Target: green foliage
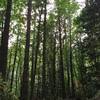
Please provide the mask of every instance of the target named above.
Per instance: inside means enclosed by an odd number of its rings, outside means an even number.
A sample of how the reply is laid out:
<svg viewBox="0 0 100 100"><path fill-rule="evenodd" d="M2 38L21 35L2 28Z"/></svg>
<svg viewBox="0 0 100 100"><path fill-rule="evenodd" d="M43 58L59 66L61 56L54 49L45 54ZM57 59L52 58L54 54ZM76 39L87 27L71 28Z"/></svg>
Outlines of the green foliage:
<svg viewBox="0 0 100 100"><path fill-rule="evenodd" d="M48 100L53 97L51 96L55 91L53 93L49 93L54 89L50 89L54 87L52 87L53 81L56 81L55 83L56 93L59 99L57 100L61 100L63 99L59 97L60 92L59 91L61 79L59 79L60 73L59 67L60 57L59 49L63 50L62 51L62 61L64 64L64 73L65 87L70 89L72 88L71 84L72 84L70 79L68 83L68 71L69 73L69 78L71 77L70 68L70 60L71 59L72 60L73 70L73 75L75 88L76 96L85 100L94 96L98 90L99 85L99 78L97 77L97 73L99 77L100 63L100 42L99 44L100 36L100 7L98 3L97 2L90 4L82 10L81 14L76 18L75 17L74 15L76 14L79 7L78 3L74 0L54 0L53 5L54 3L54 8L50 10L47 9L52 6L48 3L52 0L48 0L50 1L47 1L47 7L46 28L46 55L45 53L46 59L45 63L46 65L46 75L47 87L45 87L47 92L49 92L45 95L47 96ZM27 26L26 25L27 17L26 19L27 9L27 1L25 0L15 0L13 3L11 19L10 33L9 40L11 41L8 52L8 66L7 71L9 75L8 76L8 81L11 81L11 74L14 67L14 74L12 90L14 92L11 92L9 86L8 82L4 82L0 76L0 100L18 100L15 94L19 96L20 94L20 90L21 78L23 70L24 52L26 39L25 36ZM43 0L36 0L32 1L32 3L33 8L32 9L32 20L31 27L30 46L29 69L29 73L30 75L32 71L31 66L33 61L34 64L37 57L36 72L36 77L35 82L34 93L39 92L39 95L38 93L36 94L41 96L42 92L42 67L43 61L42 57L43 51L43 43L44 23L44 13L45 13ZM0 29L2 26L2 22L4 22L3 18L5 14L6 0L1 0L0 3ZM15 53L16 45L18 41L18 45L16 58L15 65L13 65L13 64ZM69 48L70 42L72 45L72 57L70 59L70 50L70 46ZM60 45L59 34L59 29L61 32L61 42L62 47L58 46ZM38 50L36 49L37 47L37 40L39 41L39 45ZM41 20L39 23L39 17L41 11ZM54 75L55 73L55 80L53 79L52 72ZM53 73L53 67L55 67L55 72ZM66 89L67 93L71 91L70 90ZM31 78L29 74L29 81L31 81ZM17 41L17 39L18 34L19 35L19 39ZM32 47L34 48L33 53L32 52ZM58 15L60 19L58 22ZM58 25L58 24L60 20L60 25ZM60 29L58 26L60 26L61 30ZM70 37L70 33L71 35L71 40ZM39 24L40 22L40 26L39 28ZM37 54L35 54L37 50ZM74 17L75 19L73 22ZM31 42L34 41L34 43ZM1 35L1 31L0 34ZM1 40L1 36L0 37Z"/></svg>
<svg viewBox="0 0 100 100"><path fill-rule="evenodd" d="M0 0L0 11L2 8L3 10L6 5L6 0Z"/></svg>
<svg viewBox="0 0 100 100"><path fill-rule="evenodd" d="M59 11L58 10L59 14L63 15L67 17L69 17L69 14L72 15L76 12L75 11L79 9L79 5L74 1L68 0L56 0L56 4L57 8Z"/></svg>
<svg viewBox="0 0 100 100"><path fill-rule="evenodd" d="M80 68L80 73L82 73L82 76L80 76L82 80L81 79L81 83L82 81L85 89L85 93L86 97L90 98L96 94L96 93L99 89L100 84L99 81L98 76L100 73L98 68L98 64L100 57L99 53L100 49L100 45L99 41L100 37L100 18L99 5L99 1L95 1L85 7L82 11L80 15L75 22L77 29L76 29L78 34L78 38L81 38L78 41L78 48L79 52L78 53L79 55L78 54L79 59L81 58L82 60L83 58L83 64L81 61L81 59L80 62L79 61L80 65L79 64ZM79 56L80 55L80 57Z"/></svg>
<svg viewBox="0 0 100 100"><path fill-rule="evenodd" d="M0 100L18 100L16 96L15 97L14 93L10 92L10 90L7 82L3 81L0 75Z"/></svg>

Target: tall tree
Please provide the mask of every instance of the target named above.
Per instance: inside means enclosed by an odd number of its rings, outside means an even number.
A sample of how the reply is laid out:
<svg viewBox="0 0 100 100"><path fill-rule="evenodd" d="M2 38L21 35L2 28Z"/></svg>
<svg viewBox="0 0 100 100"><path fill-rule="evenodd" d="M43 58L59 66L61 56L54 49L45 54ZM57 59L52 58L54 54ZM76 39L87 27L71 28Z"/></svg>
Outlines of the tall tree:
<svg viewBox="0 0 100 100"><path fill-rule="evenodd" d="M100 64L98 63L100 58L99 52L98 52L100 44L99 46L98 42L99 43L100 34L99 36L100 30L99 28L100 24L100 13L99 9L100 10L99 6L100 2L99 0L86 0L86 5L84 9L82 11L80 15L77 19L77 23L78 25L77 29L81 36L80 35L81 41L79 41L80 46L78 46L79 49L81 53L80 70L81 70L80 73L82 73L81 80L81 82L84 88L85 92L85 97L89 97L88 98L95 94L98 89L97 90L98 84L97 86L99 79L95 76L97 75L98 77L97 73L99 73L97 70L99 70L98 65ZM95 91L91 91L94 87L95 89ZM82 37L85 36L84 38ZM82 30L79 30L80 29Z"/></svg>
<svg viewBox="0 0 100 100"><path fill-rule="evenodd" d="M28 0L28 6L27 19L27 26L26 39L25 52L24 61L23 72L21 84L21 87L20 94L21 92L20 96L20 100L28 100L29 94L29 54L30 42L30 38L31 28L30 30L31 22L31 18L32 4L32 0Z"/></svg>
<svg viewBox="0 0 100 100"><path fill-rule="evenodd" d="M47 23L46 19L47 13L47 0L44 0L44 24L43 28L44 26L43 39L43 63L42 68L43 66L42 71L42 99L45 99L46 97L46 39L47 29L47 25L46 27Z"/></svg>
<svg viewBox="0 0 100 100"><path fill-rule="evenodd" d="M58 25L59 39L59 71L60 77L59 75L60 79L61 91L60 89L61 94L60 92L62 98L64 99L66 97L65 88L65 83L64 76L64 72L63 59L63 55L62 48L62 44L61 31L61 18L58 14Z"/></svg>
<svg viewBox="0 0 100 100"><path fill-rule="evenodd" d="M69 18L69 40L70 38L69 42L69 46L70 52L69 51L70 55L69 53L70 60L69 64L70 68L70 72L71 82L71 95L72 97L76 95L73 93L75 93L74 88L74 76L73 72L74 74L73 70L74 68L73 67L73 63L72 62L73 58L71 57L73 57L72 52L72 28L71 19L71 15Z"/></svg>
<svg viewBox="0 0 100 100"><path fill-rule="evenodd" d="M43 63L42 68L43 66L42 71L42 99L45 99L46 97L46 39L47 29L47 25L46 27L47 23L47 18L46 20L47 14L47 0L44 0L43 4L44 6L44 21L43 28L44 26L43 39Z"/></svg>
<svg viewBox="0 0 100 100"><path fill-rule="evenodd" d="M8 48L8 43L9 35L10 21L11 14L12 4L12 0L7 0L7 5L5 19L4 28L2 34L1 44L0 51L0 73L2 73L2 76L5 80L6 76L7 62Z"/></svg>
<svg viewBox="0 0 100 100"><path fill-rule="evenodd" d="M13 66L11 78L11 82L10 86L11 92L12 90L13 82L14 78L14 74L16 65L16 61L18 52L17 49L18 51L19 39L19 33L18 33L15 46L15 50L14 57Z"/></svg>
<svg viewBox="0 0 100 100"><path fill-rule="evenodd" d="M32 62L32 70L31 70L31 95L30 95L30 100L32 100L33 97L33 94L34 93L33 90L34 90L34 84L35 84L36 69L37 69L38 52L39 52L40 41L41 39L40 39L40 33L41 31L40 31L40 26L41 26L41 15L42 15L41 13L42 13L42 10L43 8L41 7L41 10L38 10L39 11L39 20L38 20L38 31L36 36L36 48L32 48L32 52L34 52L34 53L32 53L32 56L34 56L34 58ZM34 43L35 42L33 37L33 46L35 43ZM34 24L36 24L35 22ZM35 50L33 51L33 49ZM36 33L36 30L35 30ZM36 53L34 54L34 53ZM36 15L35 15L36 16ZM36 26L36 25L35 25ZM33 58L33 57L32 58Z"/></svg>

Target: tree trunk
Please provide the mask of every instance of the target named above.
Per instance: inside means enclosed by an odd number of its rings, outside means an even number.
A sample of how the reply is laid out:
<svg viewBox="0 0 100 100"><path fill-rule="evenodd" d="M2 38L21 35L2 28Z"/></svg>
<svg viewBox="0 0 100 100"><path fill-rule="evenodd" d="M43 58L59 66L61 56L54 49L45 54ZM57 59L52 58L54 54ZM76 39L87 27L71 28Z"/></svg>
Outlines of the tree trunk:
<svg viewBox="0 0 100 100"><path fill-rule="evenodd" d="M52 53L53 51L52 64L52 90L53 100L57 99L56 98L56 34L53 38L53 49Z"/></svg>
<svg viewBox="0 0 100 100"><path fill-rule="evenodd" d="M47 0L44 0L44 26L43 39L43 59L42 72L42 100L45 100L46 94L46 88L45 90L46 86L46 38L47 26L46 28L47 23L46 18L47 14L47 10L46 6L47 4Z"/></svg>
<svg viewBox="0 0 100 100"><path fill-rule="evenodd" d="M7 72L6 76L7 80L9 80L11 71L11 67L12 57L13 56L12 53L12 49L8 52L10 52L9 56L9 60Z"/></svg>
<svg viewBox="0 0 100 100"><path fill-rule="evenodd" d="M29 55L30 41L30 34L31 30L30 32L31 20L31 16L32 4L32 0L28 0L28 7L27 20L27 26L26 39L25 52L24 61L23 72L21 84L21 91L19 92L21 92L20 96L20 100L28 100L29 98L28 99L29 93Z"/></svg>
<svg viewBox="0 0 100 100"><path fill-rule="evenodd" d="M0 72L2 75L3 79L7 78L6 77L7 61L8 50L8 46L9 32L10 22L11 12L12 4L12 0L7 0L7 6L5 18L4 31L2 33L1 43L0 52Z"/></svg>
<svg viewBox="0 0 100 100"><path fill-rule="evenodd" d="M63 58L62 45L61 32L61 21L60 23L61 19L60 21L60 16L58 16L58 23L59 27L58 25L59 30L58 28L59 32L59 48L60 46L59 50L60 48L59 54L60 52L59 62L60 60L59 65L59 69L60 75L60 79L61 91L60 90L61 94L61 96L64 100L65 96L66 98L65 87L64 74L64 70L63 66L64 68L63 63Z"/></svg>
<svg viewBox="0 0 100 100"><path fill-rule="evenodd" d="M73 70L72 55L72 38L71 31L72 33L71 29L72 25L71 27L71 18L69 18L69 37L70 41L69 39L70 47L69 45L70 53L69 51L70 55L69 54L70 58L70 64L69 62L70 66L70 70L71 82L71 97L74 97L75 96L74 85L74 81L73 77L74 79Z"/></svg>
<svg viewBox="0 0 100 100"><path fill-rule="evenodd" d="M35 60L33 57L32 58L33 60L34 59L34 62L33 61L32 59L32 65L31 74L31 89L30 100L32 100L33 96L33 94L34 90L33 92L34 88L35 78L36 73L37 61L39 48L40 40L40 34L39 36L40 32L41 18L41 10L39 13L39 17L38 28L38 32L36 38L36 42L37 40L36 44L37 42L36 47L37 48L34 48L32 49L33 54L32 52L32 56L34 55L34 52L33 49L35 49L35 55L34 58L35 56ZM42 8L41 7L41 9L42 9Z"/></svg>
<svg viewBox="0 0 100 100"><path fill-rule="evenodd" d="M13 66L11 78L10 90L12 91L13 82L14 78L14 74L16 66L16 62L18 50L18 46L19 38L19 32L18 34L16 42L15 51L14 57Z"/></svg>
<svg viewBox="0 0 100 100"><path fill-rule="evenodd" d="M21 48L19 43L19 57L18 62L16 68L16 74L15 78L16 84L15 94L17 94L18 90L18 85L20 77L20 67L22 64L21 63L22 53Z"/></svg>

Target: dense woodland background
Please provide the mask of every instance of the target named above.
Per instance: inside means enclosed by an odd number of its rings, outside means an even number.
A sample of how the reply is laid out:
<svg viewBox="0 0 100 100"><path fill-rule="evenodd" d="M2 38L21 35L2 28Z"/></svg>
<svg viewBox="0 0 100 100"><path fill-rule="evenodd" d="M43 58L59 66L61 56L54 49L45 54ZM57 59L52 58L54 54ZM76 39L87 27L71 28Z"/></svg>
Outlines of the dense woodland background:
<svg viewBox="0 0 100 100"><path fill-rule="evenodd" d="M100 0L87 0L83 3L85 4L83 10L79 3L74 0L0 0L0 100L100 100Z"/></svg>

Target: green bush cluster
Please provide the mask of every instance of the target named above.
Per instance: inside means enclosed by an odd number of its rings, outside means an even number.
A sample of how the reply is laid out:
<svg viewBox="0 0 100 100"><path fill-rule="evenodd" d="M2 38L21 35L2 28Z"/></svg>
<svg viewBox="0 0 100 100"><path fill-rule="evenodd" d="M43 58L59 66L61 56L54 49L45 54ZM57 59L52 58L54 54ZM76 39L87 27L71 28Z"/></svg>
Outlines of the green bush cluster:
<svg viewBox="0 0 100 100"><path fill-rule="evenodd" d="M3 80L0 75L0 100L19 100L16 98L18 97L13 94L15 93L10 92L10 89L8 87L8 83L3 81Z"/></svg>

